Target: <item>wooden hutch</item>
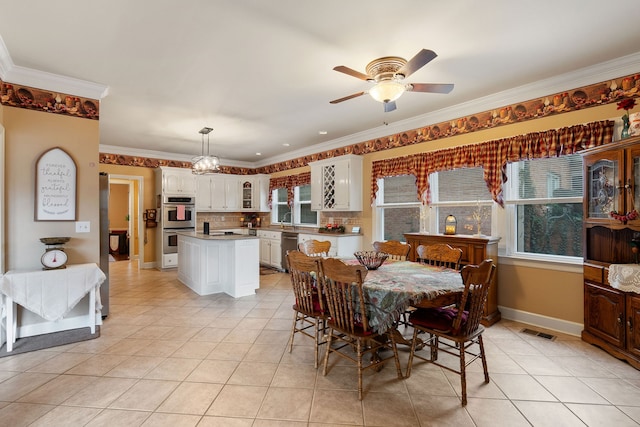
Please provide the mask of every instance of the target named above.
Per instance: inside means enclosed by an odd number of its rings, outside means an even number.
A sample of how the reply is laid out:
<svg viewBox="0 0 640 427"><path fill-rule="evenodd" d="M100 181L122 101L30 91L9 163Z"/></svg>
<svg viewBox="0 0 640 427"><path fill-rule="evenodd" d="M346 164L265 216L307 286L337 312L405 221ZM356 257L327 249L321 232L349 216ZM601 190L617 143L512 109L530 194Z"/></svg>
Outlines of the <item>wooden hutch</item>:
<svg viewBox="0 0 640 427"><path fill-rule="evenodd" d="M630 219L623 217L614 218L610 212L614 211L623 216L634 210L640 211L640 136L584 151L584 208L583 212L584 278L584 329L582 333L582 340L600 347L617 358L625 360L640 370L640 294L622 291L610 285L608 278L610 264L629 264L638 262L638 254L633 252L632 239L640 237L640 218Z"/></svg>
<svg viewBox="0 0 640 427"><path fill-rule="evenodd" d="M485 259L491 258L496 266L498 265L498 243L500 238L496 237L486 236L451 235L435 234L405 233L404 235L407 243L411 245L409 256L410 261L416 261L416 250L419 245L424 245L426 246L438 243L445 243L457 248L462 249L461 265L472 264L478 265ZM501 319L501 315L498 309L497 297L498 291L498 275L496 270L490 289L482 321L484 325L489 326L495 323Z"/></svg>

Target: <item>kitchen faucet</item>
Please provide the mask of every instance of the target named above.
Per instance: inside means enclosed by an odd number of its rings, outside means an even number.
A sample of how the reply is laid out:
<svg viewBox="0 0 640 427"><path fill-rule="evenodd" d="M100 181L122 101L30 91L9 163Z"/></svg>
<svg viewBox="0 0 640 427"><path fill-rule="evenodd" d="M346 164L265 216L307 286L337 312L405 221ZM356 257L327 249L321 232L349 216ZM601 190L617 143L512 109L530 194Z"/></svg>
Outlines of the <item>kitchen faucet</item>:
<svg viewBox="0 0 640 427"><path fill-rule="evenodd" d="M285 228L284 227L285 220L288 214L289 217L289 224L292 225L292 218L291 211L287 211L283 216L280 224L281 228Z"/></svg>

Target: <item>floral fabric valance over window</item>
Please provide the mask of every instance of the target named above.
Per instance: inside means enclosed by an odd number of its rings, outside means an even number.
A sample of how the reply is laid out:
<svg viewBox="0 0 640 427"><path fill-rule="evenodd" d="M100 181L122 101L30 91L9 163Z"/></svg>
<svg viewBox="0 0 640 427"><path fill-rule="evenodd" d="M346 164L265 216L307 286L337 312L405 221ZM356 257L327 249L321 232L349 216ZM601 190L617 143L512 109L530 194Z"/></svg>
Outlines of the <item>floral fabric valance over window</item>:
<svg viewBox="0 0 640 427"><path fill-rule="evenodd" d="M494 201L503 207L502 185L506 180L506 163L532 159L554 157L576 153L586 149L612 142L614 121L601 121L576 126L521 135L503 139L468 145L373 162L371 181L371 201L373 205L378 188L377 183L379 178L410 174L415 176L418 191L417 198L422 201L430 202L430 194L428 177L431 173L468 167L483 167L485 181Z"/></svg>
<svg viewBox="0 0 640 427"><path fill-rule="evenodd" d="M294 199L294 188L297 186L309 185L311 182L310 172L305 172L300 174L275 178L271 178L269 182L269 189L268 204L271 208L272 202L272 196L273 190L281 188L287 188L287 205L292 207Z"/></svg>

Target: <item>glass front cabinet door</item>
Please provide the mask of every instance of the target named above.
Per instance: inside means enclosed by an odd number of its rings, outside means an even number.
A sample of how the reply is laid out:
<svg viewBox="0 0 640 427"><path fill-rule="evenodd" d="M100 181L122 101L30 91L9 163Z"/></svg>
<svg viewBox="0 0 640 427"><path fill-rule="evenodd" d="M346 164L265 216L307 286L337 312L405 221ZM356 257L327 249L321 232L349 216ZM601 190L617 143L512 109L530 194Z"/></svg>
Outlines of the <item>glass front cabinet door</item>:
<svg viewBox="0 0 640 427"><path fill-rule="evenodd" d="M640 208L640 147L634 146L600 151L584 157L586 199L584 215L584 220L590 224L625 225L640 225L640 218L636 215Z"/></svg>
<svg viewBox="0 0 640 427"><path fill-rule="evenodd" d="M242 209L250 210L254 208L253 203L254 205L253 198L253 182L248 180L242 181Z"/></svg>
<svg viewBox="0 0 640 427"><path fill-rule="evenodd" d="M626 160L627 170L626 174L627 178L626 187L626 202L627 210L630 211L635 210L636 212L640 212L640 147L633 148L630 148L626 150L627 155ZM640 224L640 218L639 218L633 222Z"/></svg>
<svg viewBox="0 0 640 427"><path fill-rule="evenodd" d="M620 194L619 188L622 178L620 174L624 159L621 152L617 151L599 153L584 157L585 176L587 180L585 186L587 193L585 196L588 202L585 205L585 220L596 222L610 222L612 218L609 214L613 211L621 211L624 207L624 202Z"/></svg>

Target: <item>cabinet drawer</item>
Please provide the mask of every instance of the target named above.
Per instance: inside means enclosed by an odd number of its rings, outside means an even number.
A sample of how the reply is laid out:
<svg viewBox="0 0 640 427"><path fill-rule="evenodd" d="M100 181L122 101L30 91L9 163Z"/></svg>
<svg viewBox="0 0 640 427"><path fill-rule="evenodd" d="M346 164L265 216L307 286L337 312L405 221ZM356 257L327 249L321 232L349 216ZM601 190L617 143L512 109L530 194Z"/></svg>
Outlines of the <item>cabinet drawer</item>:
<svg viewBox="0 0 640 427"><path fill-rule="evenodd" d="M586 280L598 283L604 283L603 279L603 275L604 267L600 266L584 264L583 269L584 280Z"/></svg>
<svg viewBox="0 0 640 427"><path fill-rule="evenodd" d="M178 265L178 254L176 253L174 254L164 254L163 257L163 266L164 268L175 267Z"/></svg>
<svg viewBox="0 0 640 427"><path fill-rule="evenodd" d="M257 232L257 236L261 238L269 239L274 240L280 240L281 238L281 232L274 231L258 230Z"/></svg>

